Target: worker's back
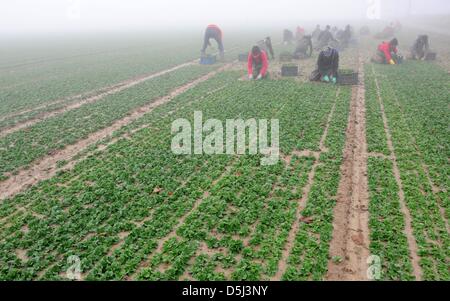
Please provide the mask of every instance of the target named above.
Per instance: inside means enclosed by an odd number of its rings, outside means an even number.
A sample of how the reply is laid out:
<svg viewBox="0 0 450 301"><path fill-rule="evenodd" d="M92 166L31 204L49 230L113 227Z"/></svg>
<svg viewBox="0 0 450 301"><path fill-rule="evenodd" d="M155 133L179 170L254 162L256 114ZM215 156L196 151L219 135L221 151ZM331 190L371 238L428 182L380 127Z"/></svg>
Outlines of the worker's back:
<svg viewBox="0 0 450 301"><path fill-rule="evenodd" d="M300 40L298 41L297 45L297 49L309 49L307 48L312 47L312 40L310 36L305 36Z"/></svg>

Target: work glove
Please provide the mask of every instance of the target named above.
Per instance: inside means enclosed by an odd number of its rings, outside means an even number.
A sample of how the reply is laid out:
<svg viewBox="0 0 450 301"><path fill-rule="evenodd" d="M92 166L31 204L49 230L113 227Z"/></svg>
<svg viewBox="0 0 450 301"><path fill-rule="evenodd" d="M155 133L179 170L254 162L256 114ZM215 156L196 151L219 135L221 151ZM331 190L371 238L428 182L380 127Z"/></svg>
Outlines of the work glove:
<svg viewBox="0 0 450 301"><path fill-rule="evenodd" d="M253 79L253 75L251 73L249 76L248 74L248 79L251 80Z"/></svg>
<svg viewBox="0 0 450 301"><path fill-rule="evenodd" d="M332 78L332 83L335 84L337 83L337 78L335 77Z"/></svg>
<svg viewBox="0 0 450 301"><path fill-rule="evenodd" d="M389 63L389 64L394 65L396 64L394 60L392 58Z"/></svg>
<svg viewBox="0 0 450 301"><path fill-rule="evenodd" d="M326 75L323 77L323 81L325 82L329 82L330 80L328 75Z"/></svg>
<svg viewBox="0 0 450 301"><path fill-rule="evenodd" d="M258 80L262 79L262 75L260 73L257 78L257 80Z"/></svg>

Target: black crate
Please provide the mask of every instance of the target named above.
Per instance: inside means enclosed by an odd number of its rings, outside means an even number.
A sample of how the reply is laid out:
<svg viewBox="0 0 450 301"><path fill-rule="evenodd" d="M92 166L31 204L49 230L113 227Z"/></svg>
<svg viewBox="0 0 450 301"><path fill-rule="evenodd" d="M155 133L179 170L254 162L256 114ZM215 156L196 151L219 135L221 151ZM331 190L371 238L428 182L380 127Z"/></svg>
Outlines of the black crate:
<svg viewBox="0 0 450 301"><path fill-rule="evenodd" d="M208 55L206 56L202 56L200 59L200 64L205 65L211 65L216 63L217 59L215 55Z"/></svg>
<svg viewBox="0 0 450 301"><path fill-rule="evenodd" d="M243 54L239 54L238 58L239 62L247 62L248 58L248 54L246 53L241 53Z"/></svg>
<svg viewBox="0 0 450 301"><path fill-rule="evenodd" d="M296 65L283 65L281 71L281 75L284 77L295 77L299 75L299 67Z"/></svg>
<svg viewBox="0 0 450 301"><path fill-rule="evenodd" d="M337 83L341 85L357 85L359 82L359 74L356 72L352 72L354 73L349 73L339 74L337 79Z"/></svg>
<svg viewBox="0 0 450 301"><path fill-rule="evenodd" d="M430 61L436 60L437 54L436 52L428 52L425 57L425 60Z"/></svg>

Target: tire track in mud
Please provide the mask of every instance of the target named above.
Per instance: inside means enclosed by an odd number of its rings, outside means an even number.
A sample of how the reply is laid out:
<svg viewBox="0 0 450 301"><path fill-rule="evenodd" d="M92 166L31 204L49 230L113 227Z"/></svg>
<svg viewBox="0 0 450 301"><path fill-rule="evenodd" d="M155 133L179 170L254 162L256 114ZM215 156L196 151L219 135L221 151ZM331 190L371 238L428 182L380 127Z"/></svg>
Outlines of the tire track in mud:
<svg viewBox="0 0 450 301"><path fill-rule="evenodd" d="M149 103L132 111L125 117L115 121L112 125L91 134L86 138L55 152L54 154L40 159L31 164L30 168L19 170L17 174L0 183L0 201L12 197L26 188L39 182L53 177L58 172L58 162L63 161L69 161L88 147L110 136L114 132L140 118L146 114L152 111L157 107L170 101L175 97L191 89L197 85L211 78L217 74L230 68L234 63L230 63L223 66L218 69L198 78L197 79L175 89L167 95L153 100Z"/></svg>
<svg viewBox="0 0 450 301"><path fill-rule="evenodd" d="M67 112L81 107L84 105L93 103L102 99L107 96L115 94L127 89L131 88L139 84L144 82L164 75L175 71L179 69L193 65L195 61L191 61L153 74L124 82L114 86L99 94L89 97L78 102L73 103L58 109L48 112L43 113L38 116L17 124L13 126L2 129L0 133L0 139L8 135L18 131L22 129L30 127L42 121L47 119Z"/></svg>
<svg viewBox="0 0 450 301"><path fill-rule="evenodd" d="M337 202L334 209L333 232L330 244L328 268L326 279L332 281L341 280L367 280L367 260L370 256L369 243L370 236L368 223L369 219L368 209L369 203L368 184L367 161L366 120L364 72L363 58L359 57L359 63L360 85L353 87L350 111L346 133L346 141L344 149L340 181L338 188ZM342 258L343 262L339 263L333 261L334 257Z"/></svg>
<svg viewBox="0 0 450 301"><path fill-rule="evenodd" d="M397 158L395 153L395 149L393 145L392 137L384 107L384 103L380 91L380 86L374 69L372 65L372 70L374 77L380 109L384 126L385 134L386 135L388 148L392 159L393 171L398 188L398 194L400 203L400 207L405 219L405 227L403 230L407 239L413 271L413 274L418 282L422 279L422 270L420 266L420 259L418 255L418 248L416 240L413 233L411 214L406 204L400 172L397 162Z"/></svg>
<svg viewBox="0 0 450 301"><path fill-rule="evenodd" d="M340 88L338 88L335 96L335 100L331 110L328 116L325 128L320 140L319 147L320 151L315 158L314 163L308 175L308 181L302 191L302 196L298 203L295 214L295 219L292 226L287 239L281 258L278 263L278 268L277 272L274 276L269 279L272 281L277 281L281 280L283 276L286 272L288 267L288 262L289 256L295 243L295 239L297 235L300 224L301 212L305 209L309 194L314 183L314 180L317 167L320 165L320 154L327 152L327 147L326 149L325 143L328 133L329 127L333 117L336 107L340 92Z"/></svg>

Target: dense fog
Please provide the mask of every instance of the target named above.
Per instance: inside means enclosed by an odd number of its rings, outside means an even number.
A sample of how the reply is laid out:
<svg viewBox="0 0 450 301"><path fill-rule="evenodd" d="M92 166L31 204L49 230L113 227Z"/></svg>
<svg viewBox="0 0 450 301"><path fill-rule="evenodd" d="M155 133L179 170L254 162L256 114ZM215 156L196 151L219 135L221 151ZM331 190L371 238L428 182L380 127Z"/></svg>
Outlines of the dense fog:
<svg viewBox="0 0 450 301"><path fill-rule="evenodd" d="M208 23L214 23L219 24L223 27L245 27L264 28L286 24L299 24L316 21L339 20L384 19L389 20L419 15L434 14L450 14L450 0L314 0L244 0L99 0L2 0L0 4L0 33L4 34L25 33L40 33L90 31L100 30L107 31L130 30L162 30L166 28L187 28L203 26Z"/></svg>

